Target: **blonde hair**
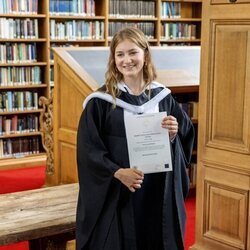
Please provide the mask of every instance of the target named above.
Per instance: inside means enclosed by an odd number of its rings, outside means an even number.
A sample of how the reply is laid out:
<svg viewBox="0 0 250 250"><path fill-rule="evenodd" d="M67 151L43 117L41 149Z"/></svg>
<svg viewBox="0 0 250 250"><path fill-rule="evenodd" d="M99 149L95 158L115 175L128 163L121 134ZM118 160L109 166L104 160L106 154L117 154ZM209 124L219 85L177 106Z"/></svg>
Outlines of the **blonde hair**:
<svg viewBox="0 0 250 250"><path fill-rule="evenodd" d="M119 43L125 40L129 40L135 44L139 47L144 50L145 56L145 63L143 69L143 78L146 86L147 85L156 79L156 71L152 61L152 58L149 45L147 39L142 31L136 28L131 27L127 27L120 30L114 35L110 45L110 52L107 70L105 74L105 79L106 91L111 94L114 99L119 96L120 92L118 88L117 84L123 80L123 75L117 70L115 62L115 50Z"/></svg>

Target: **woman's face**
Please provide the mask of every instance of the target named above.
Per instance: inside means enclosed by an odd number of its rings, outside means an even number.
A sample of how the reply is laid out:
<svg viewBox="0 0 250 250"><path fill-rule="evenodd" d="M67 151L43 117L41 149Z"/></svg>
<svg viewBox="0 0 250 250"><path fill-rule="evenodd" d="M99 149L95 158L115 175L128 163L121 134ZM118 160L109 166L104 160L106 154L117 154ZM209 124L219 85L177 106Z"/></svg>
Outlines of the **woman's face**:
<svg viewBox="0 0 250 250"><path fill-rule="evenodd" d="M125 83L127 79L135 78L142 77L143 77L143 68L145 59L144 50L139 47L134 43L127 39L118 44L115 50L115 63L117 68L124 78Z"/></svg>

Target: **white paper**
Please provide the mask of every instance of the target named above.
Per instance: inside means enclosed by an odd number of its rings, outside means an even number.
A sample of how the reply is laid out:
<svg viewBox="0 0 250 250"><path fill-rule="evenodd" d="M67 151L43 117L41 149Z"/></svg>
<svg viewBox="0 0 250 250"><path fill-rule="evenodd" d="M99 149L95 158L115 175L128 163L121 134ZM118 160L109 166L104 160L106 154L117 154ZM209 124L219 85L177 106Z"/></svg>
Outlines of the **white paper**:
<svg viewBox="0 0 250 250"><path fill-rule="evenodd" d="M166 112L157 112L159 113L154 113L138 115L128 115L124 116L128 148L130 167L134 167L146 173L150 173L172 171L172 165L170 145L168 130L161 127L161 123L164 116L166 116Z"/></svg>

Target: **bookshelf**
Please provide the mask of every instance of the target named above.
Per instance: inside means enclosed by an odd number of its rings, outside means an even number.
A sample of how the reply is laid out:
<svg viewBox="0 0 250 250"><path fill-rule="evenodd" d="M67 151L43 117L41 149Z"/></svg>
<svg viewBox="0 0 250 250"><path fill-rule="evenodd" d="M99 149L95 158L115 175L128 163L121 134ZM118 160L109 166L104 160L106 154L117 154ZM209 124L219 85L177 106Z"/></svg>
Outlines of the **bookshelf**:
<svg viewBox="0 0 250 250"><path fill-rule="evenodd" d="M80 46L108 46L114 33L123 26L136 26L142 30L148 38L151 45L156 46L191 45L199 45L201 33L201 0L187 0L182 1L174 0L140 0L136 1L110 0L97 0L93 1L87 0L85 7L78 4L82 2L78 0L67 1L51 0L47 0L49 8L49 25L50 34L48 43L51 48L57 47ZM49 62L50 66L50 86L54 87L53 53L51 49ZM84 25L85 32L82 32L81 25ZM178 15L176 13L178 8Z"/></svg>
<svg viewBox="0 0 250 250"><path fill-rule="evenodd" d="M164 0L159 4L161 5L160 24L160 37L159 43L164 46L165 45L169 46L180 45L200 45L201 29L201 12L202 2L198 0L189 0L180 1L172 0Z"/></svg>
<svg viewBox="0 0 250 250"><path fill-rule="evenodd" d="M13 5L7 0L1 0L0 5L0 21L1 29L6 31L0 35L0 98L19 95L35 95L36 104L40 96L51 98L54 86L54 66L53 47L107 47L114 33L117 29L127 25L133 25L142 29L148 37L150 44L154 46L199 45L201 33L201 0L141 0L137 1L105 0L13 0ZM38 159L46 157L42 146L40 124L36 122L37 126L34 131L6 134L3 130L3 120L27 119L32 116L36 121L42 111L40 106L36 105L33 109L28 107L23 110L6 110L2 107L0 112L2 131L0 137L0 141L13 141L17 138L25 140L32 138L37 138L39 146L39 153L33 153L31 163L37 155ZM4 157L0 155L0 168L4 168L9 165L10 158L14 161L16 166L24 166L23 162L31 156L27 154L18 154L14 157ZM195 25L195 36L183 36L181 25L179 27L178 37L171 35L172 30L176 30L178 26L172 27L175 23L180 24ZM10 84L13 74L18 81L23 81L22 77L30 78L27 84ZM17 34L12 33L17 27ZM21 31L26 32L26 36L21 34ZM6 56L14 60L7 60ZM171 26L167 30L167 25ZM9 27L4 29L1 27Z"/></svg>
<svg viewBox="0 0 250 250"><path fill-rule="evenodd" d="M105 46L106 42L105 39L105 29L106 31L105 23L106 5L107 5L106 1L97 0L93 1L81 1L75 0L69 1L47 0L49 6L48 13L48 27L49 31L48 42L50 50L49 66L50 72L50 85L53 89L54 85L54 70L53 47L65 47L96 46Z"/></svg>
<svg viewBox="0 0 250 250"><path fill-rule="evenodd" d="M45 163L46 157L42 145L42 136L39 126L39 118L41 111L38 104L40 96L48 96L47 67L47 48L46 17L46 4L41 1L30 1L28 6L22 1L14 1L12 6L9 6L10 1L3 0L0 4L0 82L0 169L7 168L34 166L40 165Z"/></svg>

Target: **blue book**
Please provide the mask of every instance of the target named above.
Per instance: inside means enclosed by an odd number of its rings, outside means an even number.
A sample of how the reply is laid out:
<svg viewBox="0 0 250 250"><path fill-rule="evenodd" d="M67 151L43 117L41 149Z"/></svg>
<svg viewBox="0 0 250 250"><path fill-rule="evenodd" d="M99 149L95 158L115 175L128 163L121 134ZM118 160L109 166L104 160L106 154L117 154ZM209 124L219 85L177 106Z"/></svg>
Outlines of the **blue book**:
<svg viewBox="0 0 250 250"><path fill-rule="evenodd" d="M54 7L54 13L57 14L58 14L59 10L59 4L60 0L54 0L54 4L55 2Z"/></svg>
<svg viewBox="0 0 250 250"><path fill-rule="evenodd" d="M55 12L55 0L50 0L49 3L49 10L50 14L54 14Z"/></svg>
<svg viewBox="0 0 250 250"><path fill-rule="evenodd" d="M70 1L69 0L65 0L65 14L68 15L70 14Z"/></svg>
<svg viewBox="0 0 250 250"><path fill-rule="evenodd" d="M74 10L73 0L68 0L69 11L69 15L71 15L76 12Z"/></svg>
<svg viewBox="0 0 250 250"><path fill-rule="evenodd" d="M59 1L59 14L62 15L68 15L69 11L68 1L64 0L60 0L62 1Z"/></svg>

